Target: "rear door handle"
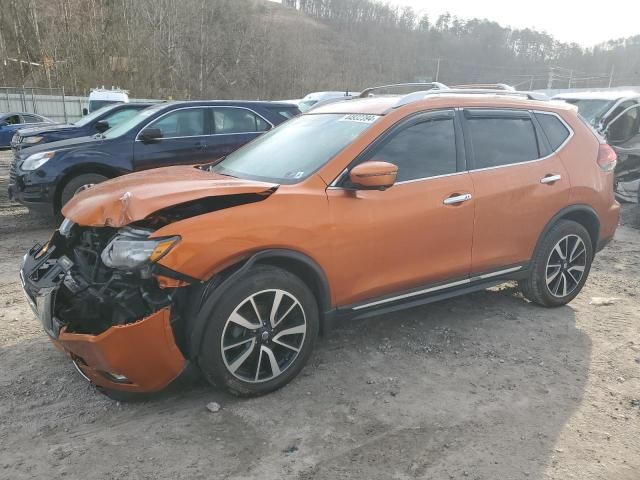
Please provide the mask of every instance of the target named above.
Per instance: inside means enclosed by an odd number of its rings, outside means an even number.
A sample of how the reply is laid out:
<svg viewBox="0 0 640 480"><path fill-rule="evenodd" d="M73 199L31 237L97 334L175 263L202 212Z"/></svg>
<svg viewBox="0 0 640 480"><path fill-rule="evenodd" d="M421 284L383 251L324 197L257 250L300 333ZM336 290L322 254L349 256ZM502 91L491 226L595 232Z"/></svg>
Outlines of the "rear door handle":
<svg viewBox="0 0 640 480"><path fill-rule="evenodd" d="M195 145L196 149L201 150L205 150L207 146L208 145L204 142L200 141L198 142L196 142Z"/></svg>
<svg viewBox="0 0 640 480"><path fill-rule="evenodd" d="M550 184L554 183L562 178L561 175L557 174L550 174L540 179L540 183L543 184Z"/></svg>
<svg viewBox="0 0 640 480"><path fill-rule="evenodd" d="M453 205L462 203L471 199L472 197L473 196L469 193L465 193L467 194L455 195L447 198L442 201L446 205Z"/></svg>

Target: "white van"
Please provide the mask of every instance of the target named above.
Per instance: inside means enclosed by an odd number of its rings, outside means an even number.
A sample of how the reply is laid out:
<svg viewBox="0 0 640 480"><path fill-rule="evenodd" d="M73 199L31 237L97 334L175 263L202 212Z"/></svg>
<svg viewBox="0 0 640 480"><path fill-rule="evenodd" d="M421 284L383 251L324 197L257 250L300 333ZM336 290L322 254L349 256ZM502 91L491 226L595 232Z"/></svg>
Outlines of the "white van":
<svg viewBox="0 0 640 480"><path fill-rule="evenodd" d="M128 103L129 101L128 91L118 88L112 87L111 90L103 88L92 89L89 96L88 112L83 112L85 115L99 109L104 106L115 103Z"/></svg>

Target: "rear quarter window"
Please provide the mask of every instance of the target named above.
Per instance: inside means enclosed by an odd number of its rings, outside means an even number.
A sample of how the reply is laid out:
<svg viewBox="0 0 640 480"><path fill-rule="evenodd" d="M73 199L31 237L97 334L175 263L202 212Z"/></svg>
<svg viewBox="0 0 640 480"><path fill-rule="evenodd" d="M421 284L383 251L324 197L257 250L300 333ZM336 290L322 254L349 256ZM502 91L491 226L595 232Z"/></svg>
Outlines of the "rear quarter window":
<svg viewBox="0 0 640 480"><path fill-rule="evenodd" d="M288 119L292 118L297 115L300 114L300 110L294 106L289 107L267 107L268 110L278 115L284 119Z"/></svg>
<svg viewBox="0 0 640 480"><path fill-rule="evenodd" d="M536 118L540 124L548 140L553 151L555 151L566 141L570 134L569 130L559 118L552 114L540 113L535 113Z"/></svg>

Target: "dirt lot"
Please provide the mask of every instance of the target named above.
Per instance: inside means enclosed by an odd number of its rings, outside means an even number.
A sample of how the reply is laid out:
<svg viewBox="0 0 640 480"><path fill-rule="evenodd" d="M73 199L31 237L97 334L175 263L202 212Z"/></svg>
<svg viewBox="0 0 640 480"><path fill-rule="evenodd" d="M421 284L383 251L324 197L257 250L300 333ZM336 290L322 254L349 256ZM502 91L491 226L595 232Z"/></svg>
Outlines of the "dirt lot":
<svg viewBox="0 0 640 480"><path fill-rule="evenodd" d="M370 320L347 323L319 342L311 362L299 377L283 390L261 398L241 401L200 384L174 389L142 403L121 404L104 397L75 373L71 364L47 341L23 297L17 276L21 256L34 242L46 240L51 229L45 221L6 201L8 154L0 155L0 478L201 479L228 478L367 479L592 479L639 480L640 472L640 232L630 226L620 227L615 242L598 256L585 289L570 306L552 310L528 304L512 285ZM593 297L614 297L613 305L599 306L590 303ZM626 208L623 224L639 217L636 209ZM223 407L215 414L204 407L213 400Z"/></svg>

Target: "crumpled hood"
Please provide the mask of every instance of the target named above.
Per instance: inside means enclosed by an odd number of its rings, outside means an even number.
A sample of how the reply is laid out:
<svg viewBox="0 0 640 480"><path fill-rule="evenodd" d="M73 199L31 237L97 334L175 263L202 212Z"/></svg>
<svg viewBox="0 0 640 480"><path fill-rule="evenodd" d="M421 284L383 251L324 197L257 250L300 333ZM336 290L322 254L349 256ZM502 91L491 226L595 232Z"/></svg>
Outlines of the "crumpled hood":
<svg viewBox="0 0 640 480"><path fill-rule="evenodd" d="M175 166L138 172L120 177L94 186L78 194L63 207L62 213L65 217L80 225L87 226L105 226L120 227L145 218L154 212L175 205L203 198L228 195L269 193L277 184L240 179L216 174L191 166Z"/></svg>

